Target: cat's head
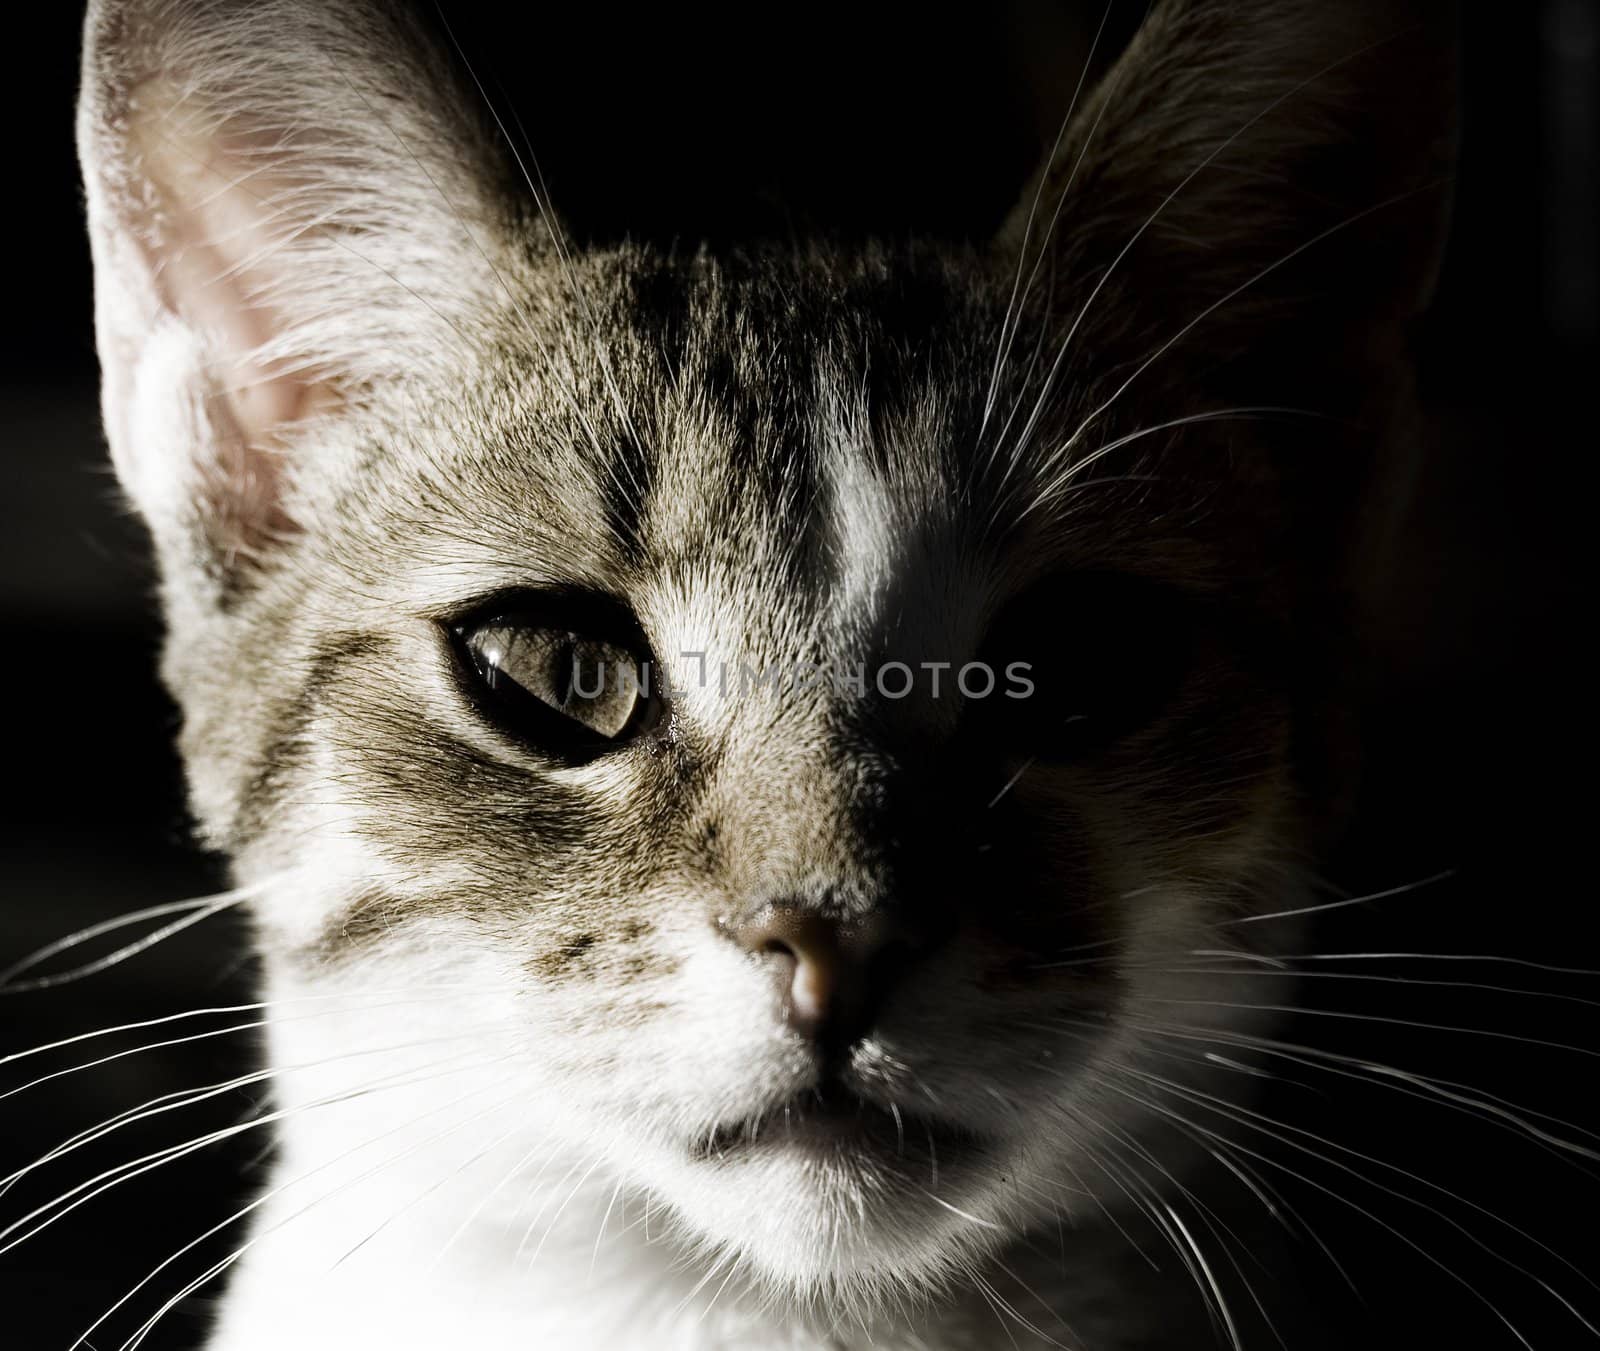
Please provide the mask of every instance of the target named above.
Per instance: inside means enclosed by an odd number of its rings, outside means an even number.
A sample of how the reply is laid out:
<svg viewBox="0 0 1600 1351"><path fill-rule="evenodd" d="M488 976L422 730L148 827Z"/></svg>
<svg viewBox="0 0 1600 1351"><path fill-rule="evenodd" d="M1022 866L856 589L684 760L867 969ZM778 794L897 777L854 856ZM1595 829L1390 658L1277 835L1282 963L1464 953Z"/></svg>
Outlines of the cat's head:
<svg viewBox="0 0 1600 1351"><path fill-rule="evenodd" d="M166 660L202 832L249 880L269 968L311 990L469 982L531 1036L507 1075L546 1129L676 1213L684 1229L797 1297L932 1284L1048 1213L1117 1204L1116 1153L1160 1121L1149 1079L1205 1076L1204 1047L1163 1039L1234 1026L1226 978L1182 973L1188 953L1267 942L1259 917L1287 909L1328 799L1325 627L1348 575L1333 546L1396 424L1403 328L1427 295L1441 200L1444 39L1393 4L1163 4L1075 112L1047 169L992 245L760 245L741 255L575 245L542 212L482 101L420 29L378 0L284 0L244 5L134 0L91 6L81 115L109 439L121 479L156 538L171 629Z"/></svg>

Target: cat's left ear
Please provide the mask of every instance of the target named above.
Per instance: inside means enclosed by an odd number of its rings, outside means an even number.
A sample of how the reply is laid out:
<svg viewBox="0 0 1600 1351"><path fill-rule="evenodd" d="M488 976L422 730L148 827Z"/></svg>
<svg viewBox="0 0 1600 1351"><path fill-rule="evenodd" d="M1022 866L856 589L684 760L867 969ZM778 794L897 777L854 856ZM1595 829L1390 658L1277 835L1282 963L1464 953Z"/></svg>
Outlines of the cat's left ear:
<svg viewBox="0 0 1600 1351"><path fill-rule="evenodd" d="M295 528L293 490L309 429L384 390L470 365L473 322L506 302L502 277L532 234L512 228L506 164L481 120L482 105L398 3L387 0L92 0L87 15L78 129L96 274L96 317L108 438L120 480L154 533L170 578L178 555L212 573L247 567Z"/></svg>
<svg viewBox="0 0 1600 1351"><path fill-rule="evenodd" d="M1077 350L1096 353L1101 366L1140 361L1194 320L1193 336L1174 357L1194 357L1210 370L1246 357L1312 364L1398 331L1430 298L1445 237L1457 136L1456 16L1450 0L1158 0L1125 51L1078 107L1056 149L998 235L995 251L1008 270L1018 258L1054 279L1054 314L1070 324L1085 316ZM1184 361L1162 363L1181 380Z"/></svg>

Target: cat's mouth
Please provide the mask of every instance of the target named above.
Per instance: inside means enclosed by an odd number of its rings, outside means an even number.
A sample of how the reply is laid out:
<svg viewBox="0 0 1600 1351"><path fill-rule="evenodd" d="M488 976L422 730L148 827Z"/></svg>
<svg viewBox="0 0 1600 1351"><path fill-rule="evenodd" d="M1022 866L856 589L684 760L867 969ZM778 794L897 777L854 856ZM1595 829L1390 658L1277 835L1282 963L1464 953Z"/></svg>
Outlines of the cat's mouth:
<svg viewBox="0 0 1600 1351"><path fill-rule="evenodd" d="M991 1149L995 1141L982 1133L946 1119L918 1113L900 1104L883 1105L866 1099L838 1080L830 1078L744 1119L721 1125L697 1142L691 1152L700 1161L734 1160L755 1152L792 1150L811 1155L868 1155L884 1159L899 1159L921 1171L951 1167Z"/></svg>

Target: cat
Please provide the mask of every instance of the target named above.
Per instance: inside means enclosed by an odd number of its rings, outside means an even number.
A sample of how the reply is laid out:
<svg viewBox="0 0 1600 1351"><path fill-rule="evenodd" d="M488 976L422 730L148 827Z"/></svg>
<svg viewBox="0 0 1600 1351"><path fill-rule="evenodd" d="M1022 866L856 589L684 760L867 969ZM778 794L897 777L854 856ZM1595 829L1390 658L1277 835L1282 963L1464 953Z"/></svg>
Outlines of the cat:
<svg viewBox="0 0 1600 1351"><path fill-rule="evenodd" d="M770 1348L1189 1347L1256 1337L1269 1316L1220 1243L1208 1187L1247 1181L1226 1114L1195 1128L1193 1103L1249 1104L1251 1053L1288 978L1250 959L1293 951L1317 853L1337 823L1350 752L1339 717L1343 622L1382 554L1385 494L1415 435L1406 332L1429 298L1445 231L1454 135L1449 11L1424 4L1160 0L1109 69L1079 95L1054 147L995 239L972 244L806 240L688 251L573 242L438 26L387 0L94 0L87 18L79 128L94 263L106 433L119 480L153 536L168 627L163 673L184 714L180 741L203 843L229 857L261 951L277 1157L229 1258L195 1275L173 1256L151 1274L176 1299L226 1279L213 1351L377 1346ZM1145 1246L1167 1245L1180 1263L1151 1271Z"/></svg>

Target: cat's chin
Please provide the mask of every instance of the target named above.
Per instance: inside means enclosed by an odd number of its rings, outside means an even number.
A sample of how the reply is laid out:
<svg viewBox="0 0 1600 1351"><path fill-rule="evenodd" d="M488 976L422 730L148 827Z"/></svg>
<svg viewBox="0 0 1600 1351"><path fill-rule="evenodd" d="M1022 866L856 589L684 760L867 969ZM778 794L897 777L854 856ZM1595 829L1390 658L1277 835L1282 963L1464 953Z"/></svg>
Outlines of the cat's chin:
<svg viewBox="0 0 1600 1351"><path fill-rule="evenodd" d="M982 1216L989 1181L1005 1174L1003 1142L960 1124L883 1108L842 1091L809 1091L749 1119L723 1127L690 1149L690 1184L678 1203L692 1226L721 1248L737 1251L761 1282L803 1304L813 1298L836 1299L894 1287L899 1296L941 1285L955 1262L990 1244L1001 1226Z"/></svg>

